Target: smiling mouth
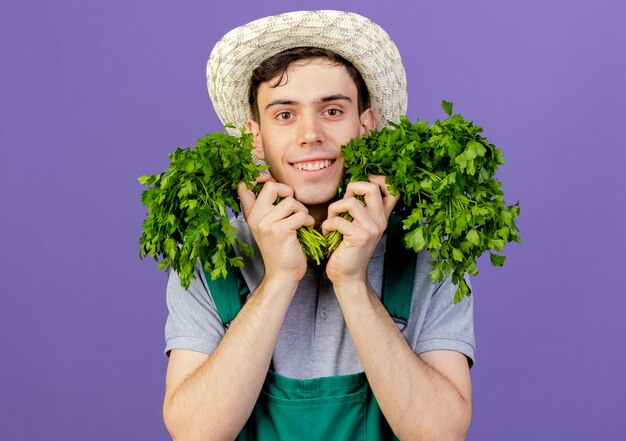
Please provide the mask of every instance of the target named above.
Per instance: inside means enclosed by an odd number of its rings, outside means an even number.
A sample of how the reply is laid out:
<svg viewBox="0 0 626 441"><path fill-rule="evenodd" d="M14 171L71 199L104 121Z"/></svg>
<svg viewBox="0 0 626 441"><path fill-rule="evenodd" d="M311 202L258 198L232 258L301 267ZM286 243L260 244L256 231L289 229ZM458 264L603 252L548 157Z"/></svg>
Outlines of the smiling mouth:
<svg viewBox="0 0 626 441"><path fill-rule="evenodd" d="M292 163L292 166L299 170L308 171L315 171L327 168L335 161L329 160L320 160L318 161L312 161Z"/></svg>

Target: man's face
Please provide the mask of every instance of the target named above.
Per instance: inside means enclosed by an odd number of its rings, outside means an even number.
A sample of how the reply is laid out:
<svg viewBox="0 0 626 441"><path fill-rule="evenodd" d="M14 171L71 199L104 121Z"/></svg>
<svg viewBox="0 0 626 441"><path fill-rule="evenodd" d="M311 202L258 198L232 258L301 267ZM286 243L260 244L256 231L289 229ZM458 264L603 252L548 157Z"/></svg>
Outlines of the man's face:
<svg viewBox="0 0 626 441"><path fill-rule="evenodd" d="M335 197L338 185L344 174L341 146L346 144L351 138L359 137L374 127L375 119L371 108L359 115L356 86L343 65L335 65L324 59L315 59L304 62L296 62L289 66L285 81L276 87L271 87L277 79L259 85L257 100L260 118L260 125L253 121L248 121L248 129L253 134L256 147L255 154L266 161L274 179L295 189L295 198L310 208L326 204Z"/></svg>

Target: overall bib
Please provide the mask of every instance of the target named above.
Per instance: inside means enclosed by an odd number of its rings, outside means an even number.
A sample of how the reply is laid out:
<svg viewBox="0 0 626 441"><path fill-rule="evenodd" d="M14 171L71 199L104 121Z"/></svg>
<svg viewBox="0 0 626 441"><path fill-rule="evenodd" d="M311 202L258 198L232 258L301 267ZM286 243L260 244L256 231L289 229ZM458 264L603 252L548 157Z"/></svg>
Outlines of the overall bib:
<svg viewBox="0 0 626 441"><path fill-rule="evenodd" d="M285 377L270 370L267 376L251 416L236 439L241 441L332 440L378 441L397 440L382 413L370 387L364 372L348 375L315 378L303 380ZM399 218L394 217L390 220L385 254L381 300L391 317L398 323L406 325L410 312L416 257L416 253L406 250L402 242L403 231ZM235 318L250 292L239 270L231 268L226 279L212 280L208 273L206 279L221 320L225 325Z"/></svg>

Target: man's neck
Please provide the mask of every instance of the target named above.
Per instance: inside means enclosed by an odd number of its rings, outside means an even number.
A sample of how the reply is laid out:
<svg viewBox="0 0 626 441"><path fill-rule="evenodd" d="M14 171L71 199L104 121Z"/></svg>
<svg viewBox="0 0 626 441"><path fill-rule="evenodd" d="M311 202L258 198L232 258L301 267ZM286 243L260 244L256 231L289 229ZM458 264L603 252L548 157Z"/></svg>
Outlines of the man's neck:
<svg viewBox="0 0 626 441"><path fill-rule="evenodd" d="M318 205L308 205L307 208L309 210L309 214L315 219L315 229L319 229L320 224L325 221L328 215L328 207L331 203L325 203Z"/></svg>

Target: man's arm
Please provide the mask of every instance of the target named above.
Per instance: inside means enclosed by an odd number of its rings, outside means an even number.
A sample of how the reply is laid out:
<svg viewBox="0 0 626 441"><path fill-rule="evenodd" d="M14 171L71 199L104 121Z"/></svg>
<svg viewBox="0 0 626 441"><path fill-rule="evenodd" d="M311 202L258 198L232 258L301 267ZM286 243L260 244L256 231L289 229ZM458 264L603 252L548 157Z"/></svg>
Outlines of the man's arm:
<svg viewBox="0 0 626 441"><path fill-rule="evenodd" d="M369 285L366 273L367 265L375 246L385 230L388 218L397 200L389 195L383 177L371 177L369 183L362 182L349 184L345 198L329 206L329 218L323 225L324 231L339 230L344 236L341 245L332 255L327 266L327 274L332 282L349 330L371 386L383 413L399 439L449 440L464 439L471 419L471 386L468 364L464 355L453 351L431 351L418 356L414 353ZM351 223L337 216L343 212L349 212L354 219ZM365 206L356 199L356 195L365 197Z"/></svg>
<svg viewBox="0 0 626 441"><path fill-rule="evenodd" d="M399 439L444 440L461 440L465 438L471 419L471 384L467 359L463 354L452 351L431 351L416 356L374 292L364 283L334 286L354 343L373 391L387 420Z"/></svg>
<svg viewBox="0 0 626 441"><path fill-rule="evenodd" d="M267 372L279 332L290 301L297 284L290 287L269 281L261 283L232 323L216 350L210 355L184 350L173 350L170 355L166 379L166 391L163 410L165 423L173 439L196 440L231 440L235 438L247 420L257 399Z"/></svg>
<svg viewBox="0 0 626 441"><path fill-rule="evenodd" d="M172 350L167 372L163 414L166 425L173 439L182 439L186 441L234 439L240 431L248 418L259 395L286 312L299 282L306 270L306 261L296 235L296 229L303 225L312 225L314 221L307 213L306 208L293 199L293 190L281 184L270 183L265 185L257 200L245 186L240 186L239 193L246 218L264 259L265 277L232 323L214 352L210 355L184 350ZM284 199L280 204L273 206L278 195Z"/></svg>

